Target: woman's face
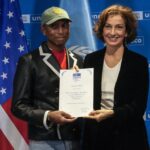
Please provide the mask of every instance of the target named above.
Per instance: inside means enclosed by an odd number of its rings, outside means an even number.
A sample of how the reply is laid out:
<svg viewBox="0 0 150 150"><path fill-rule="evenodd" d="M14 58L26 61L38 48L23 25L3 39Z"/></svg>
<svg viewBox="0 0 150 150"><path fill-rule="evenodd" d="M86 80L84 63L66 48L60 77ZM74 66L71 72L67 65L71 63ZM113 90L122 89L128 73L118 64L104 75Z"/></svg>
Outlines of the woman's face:
<svg viewBox="0 0 150 150"><path fill-rule="evenodd" d="M123 45L124 40L127 35L126 31L125 22L121 15L109 15L107 19L105 25L103 29L103 37L106 44L106 46L113 47L121 47L119 46Z"/></svg>

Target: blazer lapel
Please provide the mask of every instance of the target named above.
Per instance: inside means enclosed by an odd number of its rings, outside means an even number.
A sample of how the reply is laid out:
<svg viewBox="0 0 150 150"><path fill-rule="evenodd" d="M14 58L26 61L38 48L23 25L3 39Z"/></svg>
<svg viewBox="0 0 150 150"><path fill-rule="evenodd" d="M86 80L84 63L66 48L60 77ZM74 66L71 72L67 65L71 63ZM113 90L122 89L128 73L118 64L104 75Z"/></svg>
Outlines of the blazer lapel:
<svg viewBox="0 0 150 150"><path fill-rule="evenodd" d="M43 50L43 46L40 46L39 48L39 52L42 57L43 57L43 62L56 74L59 78L59 75L60 67L58 63L51 53L49 49L46 47L45 46ZM70 51L66 50L68 51L66 51L67 55L68 68L73 68L73 66L77 65L77 60L74 56L74 54Z"/></svg>
<svg viewBox="0 0 150 150"><path fill-rule="evenodd" d="M50 52L50 49L49 52L44 52L44 50L41 45L39 48L40 55L45 57L43 57L43 62L58 76L59 78L59 72L60 68L59 65L55 59Z"/></svg>
<svg viewBox="0 0 150 150"><path fill-rule="evenodd" d="M93 61L95 61L94 72L94 87L95 91L93 92L95 92L95 96L94 109L98 109L100 108L101 96L101 91L100 93L101 89L102 75L103 64L104 58L105 49L101 50L97 53L97 55Z"/></svg>
<svg viewBox="0 0 150 150"><path fill-rule="evenodd" d="M68 67L69 68L73 68L73 66L77 65L77 60L74 56L74 54L70 51L67 50L66 53L67 53Z"/></svg>
<svg viewBox="0 0 150 150"><path fill-rule="evenodd" d="M115 108L117 104L119 99L120 93L120 89L122 88L123 84L124 81L125 83L125 78L124 78L126 75L126 70L128 67L127 61L128 57L127 59L128 55L127 57L128 50L129 49L125 48L124 53L122 59L122 61L120 69L117 80L115 85L115 89L113 90L115 90L114 99L114 106Z"/></svg>
<svg viewBox="0 0 150 150"><path fill-rule="evenodd" d="M122 81L122 76L124 78L125 73L126 75L125 71L126 73L126 68L128 68L127 63L126 65L127 55L127 50L128 52L127 48L125 48L124 53L122 59L122 61L120 69L118 76L118 78L116 82L116 86ZM117 87L115 87L115 88L116 88Z"/></svg>

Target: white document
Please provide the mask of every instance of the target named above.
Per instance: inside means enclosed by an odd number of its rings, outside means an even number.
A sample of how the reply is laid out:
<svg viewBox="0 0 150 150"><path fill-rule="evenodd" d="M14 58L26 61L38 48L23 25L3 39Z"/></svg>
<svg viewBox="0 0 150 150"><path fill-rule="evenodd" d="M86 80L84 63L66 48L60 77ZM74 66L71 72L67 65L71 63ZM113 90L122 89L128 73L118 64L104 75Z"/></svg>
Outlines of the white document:
<svg viewBox="0 0 150 150"><path fill-rule="evenodd" d="M60 75L59 102L59 110L66 111L64 112L68 113L74 117L77 117L88 116L88 115L93 109L93 68L88 68L84 69L79 69L78 73L74 70L60 70Z"/></svg>

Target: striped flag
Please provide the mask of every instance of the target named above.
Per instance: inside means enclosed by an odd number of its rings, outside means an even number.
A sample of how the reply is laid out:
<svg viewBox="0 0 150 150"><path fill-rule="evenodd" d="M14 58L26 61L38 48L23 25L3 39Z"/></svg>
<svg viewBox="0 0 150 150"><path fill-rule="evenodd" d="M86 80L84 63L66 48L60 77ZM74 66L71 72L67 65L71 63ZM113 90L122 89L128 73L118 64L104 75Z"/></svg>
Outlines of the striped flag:
<svg viewBox="0 0 150 150"><path fill-rule="evenodd" d="M10 110L11 106L12 90L13 80L17 62L19 57L24 54L27 53L27 44L23 27L23 23L22 22L20 9L18 0L0 0L0 149L3 150L28 150L27 128L27 124L24 122L16 118L12 115Z"/></svg>

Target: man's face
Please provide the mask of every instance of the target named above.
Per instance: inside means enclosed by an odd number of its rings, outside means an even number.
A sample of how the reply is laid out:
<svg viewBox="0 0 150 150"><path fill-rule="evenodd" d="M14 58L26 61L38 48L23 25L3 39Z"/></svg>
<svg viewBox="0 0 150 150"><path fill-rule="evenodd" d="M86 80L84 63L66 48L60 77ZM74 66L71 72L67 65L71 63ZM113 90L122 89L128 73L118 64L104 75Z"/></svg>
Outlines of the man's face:
<svg viewBox="0 0 150 150"><path fill-rule="evenodd" d="M48 40L48 45L51 47L49 48L56 49L60 47L64 47L69 37L70 31L70 24L68 20L66 20L62 19L64 20L59 20L50 25L43 25L42 27L42 31L45 36L47 36Z"/></svg>

